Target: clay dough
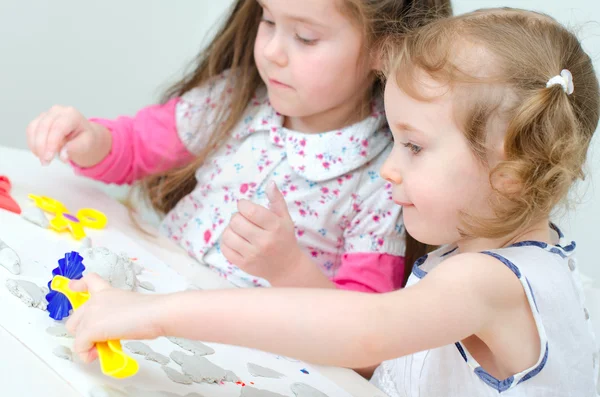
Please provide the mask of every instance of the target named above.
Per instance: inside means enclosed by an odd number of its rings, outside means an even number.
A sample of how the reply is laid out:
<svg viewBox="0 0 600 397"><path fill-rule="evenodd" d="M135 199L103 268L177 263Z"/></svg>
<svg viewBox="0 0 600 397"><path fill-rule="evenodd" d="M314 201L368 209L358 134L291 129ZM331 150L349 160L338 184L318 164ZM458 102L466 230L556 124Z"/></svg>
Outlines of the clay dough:
<svg viewBox="0 0 600 397"><path fill-rule="evenodd" d="M193 384L192 378L187 375L181 373L172 368L165 366L163 366L161 367L166 374L173 382L181 384L189 385Z"/></svg>
<svg viewBox="0 0 600 397"><path fill-rule="evenodd" d="M16 275L20 274L21 266L21 262L19 257L17 253L0 239L0 266L4 267L11 273Z"/></svg>
<svg viewBox="0 0 600 397"><path fill-rule="evenodd" d="M80 250L83 250L92 248L92 241L90 237L88 235L81 240Z"/></svg>
<svg viewBox="0 0 600 397"><path fill-rule="evenodd" d="M133 263L125 254L118 255L103 247L84 249L80 253L83 258L86 269L84 273L93 272L97 273L112 286L116 288L133 291L136 289L138 282Z"/></svg>
<svg viewBox="0 0 600 397"><path fill-rule="evenodd" d="M200 383L204 382L209 383L218 383L225 380L227 373L224 369L216 365L204 357L200 356L189 356L185 355L181 365L182 372L187 375L196 383Z"/></svg>
<svg viewBox="0 0 600 397"><path fill-rule="evenodd" d="M66 328L63 324L60 324L60 325L48 327L46 330L47 333L55 337L60 337L73 338L73 336L69 334Z"/></svg>
<svg viewBox="0 0 600 397"><path fill-rule="evenodd" d="M168 340L175 344L179 346L183 349L189 351L198 356L211 355L215 353L214 349L202 343L197 341L193 341L181 338L175 337L167 337Z"/></svg>
<svg viewBox="0 0 600 397"><path fill-rule="evenodd" d="M251 375L258 377L273 378L278 379L286 376L274 370L264 367L258 365L253 363L247 363L247 367Z"/></svg>
<svg viewBox="0 0 600 397"><path fill-rule="evenodd" d="M328 397L327 395L311 386L303 383L293 383L290 388L296 397Z"/></svg>
<svg viewBox="0 0 600 397"><path fill-rule="evenodd" d="M241 380L233 371L227 370L226 373L224 381L226 382L230 382L235 383L241 381Z"/></svg>
<svg viewBox="0 0 600 397"><path fill-rule="evenodd" d="M241 392L240 397L288 397L283 395L276 393L270 391L257 389L249 386L246 386L241 389Z"/></svg>
<svg viewBox="0 0 600 397"><path fill-rule="evenodd" d="M26 220L36 225L46 229L49 228L49 222L44 212L40 208L35 206L36 207L28 207L23 209L21 216Z"/></svg>
<svg viewBox="0 0 600 397"><path fill-rule="evenodd" d="M153 352L149 353L145 356L146 360L155 362L162 365L167 365L171 360L167 357L157 352Z"/></svg>
<svg viewBox="0 0 600 397"><path fill-rule="evenodd" d="M101 386L97 386L90 390L89 395L91 397L129 397L128 393L126 393L118 389L112 387L112 386L103 385Z"/></svg>
<svg viewBox="0 0 600 397"><path fill-rule="evenodd" d="M187 356L185 353L178 351L174 351L169 354L170 358L176 363L181 366L183 363L184 358Z"/></svg>
<svg viewBox="0 0 600 397"><path fill-rule="evenodd" d="M46 310L47 304L45 297L48 292L47 288L41 288L29 281L21 280L7 279L5 284L7 289L14 295L20 299L28 306L40 309L41 310Z"/></svg>
<svg viewBox="0 0 600 397"><path fill-rule="evenodd" d="M53 354L58 357L65 360L72 361L73 361L73 358L71 349L65 346L60 345L62 346L58 346L53 350Z"/></svg>
<svg viewBox="0 0 600 397"><path fill-rule="evenodd" d="M202 288L194 284L190 284L186 289L188 291L202 290Z"/></svg>
<svg viewBox="0 0 600 397"><path fill-rule="evenodd" d="M131 341L133 342L129 342L125 343L125 346L131 353L143 356L147 356L149 354L154 353L153 349L145 343L136 341Z"/></svg>
<svg viewBox="0 0 600 397"><path fill-rule="evenodd" d="M143 281L139 283L139 287L140 287L143 289L150 291L155 291L155 286L151 283L147 281Z"/></svg>

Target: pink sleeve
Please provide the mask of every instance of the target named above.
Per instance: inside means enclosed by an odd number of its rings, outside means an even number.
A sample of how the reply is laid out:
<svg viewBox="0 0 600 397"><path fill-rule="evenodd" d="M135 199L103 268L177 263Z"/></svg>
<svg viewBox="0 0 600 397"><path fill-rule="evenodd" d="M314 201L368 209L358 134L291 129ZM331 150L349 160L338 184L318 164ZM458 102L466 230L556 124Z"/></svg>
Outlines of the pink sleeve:
<svg viewBox="0 0 600 397"><path fill-rule="evenodd" d="M342 259L342 263L337 273L332 281L336 284L339 289L352 290L354 291L380 293L393 291L401 288L404 280L404 269L405 261L404 257L381 253L348 253L343 255Z"/></svg>
<svg viewBox="0 0 600 397"><path fill-rule="evenodd" d="M177 166L181 166L193 159L193 155L189 152L179 138L175 118L175 111L179 98L175 98L165 104L146 107L140 111L133 117L120 117L115 120L99 119L90 119L90 121L100 124L108 128L112 134L112 149L108 156L98 164L89 168L81 168L72 164L78 174L108 183L123 184L129 184L148 175L161 172Z"/></svg>

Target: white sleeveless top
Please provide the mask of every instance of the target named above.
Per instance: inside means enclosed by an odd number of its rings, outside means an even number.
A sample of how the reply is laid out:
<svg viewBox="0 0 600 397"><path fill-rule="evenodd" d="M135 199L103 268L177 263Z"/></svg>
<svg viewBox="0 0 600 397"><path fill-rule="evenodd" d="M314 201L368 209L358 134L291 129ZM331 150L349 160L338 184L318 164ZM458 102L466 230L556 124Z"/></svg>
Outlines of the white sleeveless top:
<svg viewBox="0 0 600 397"><path fill-rule="evenodd" d="M480 396L533 397L542 396L579 397L596 396L596 384L598 369L598 352L588 311L585 307L583 290L574 255L575 242L565 245L564 236L555 228L561 238L559 244L555 246L536 241L525 241L506 248L483 252L505 263L519 279L526 293L537 327L541 343L541 350L537 362L530 368L503 380L496 379L482 368L460 342L388 361L378 367L371 381L380 389L391 397L463 397ZM443 247L416 262L407 285L414 285L444 259L456 253L456 247Z"/></svg>

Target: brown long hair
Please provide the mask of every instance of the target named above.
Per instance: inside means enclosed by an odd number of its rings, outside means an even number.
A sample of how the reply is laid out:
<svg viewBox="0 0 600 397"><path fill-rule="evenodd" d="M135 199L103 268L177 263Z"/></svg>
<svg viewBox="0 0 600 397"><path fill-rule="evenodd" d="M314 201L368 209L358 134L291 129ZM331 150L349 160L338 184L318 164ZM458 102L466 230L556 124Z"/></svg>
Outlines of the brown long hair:
<svg viewBox="0 0 600 397"><path fill-rule="evenodd" d="M474 153L485 166L490 165L490 181L493 191L490 203L494 216L486 218L463 215L463 235L496 238L513 234L549 216L553 208L564 199L573 183L584 176L583 169L592 136L597 127L600 115L600 95L599 84L590 57L586 54L576 36L549 16L528 11L504 8L484 10L436 21L399 39L400 45L393 47L400 52L392 55L392 69L400 86L411 95L420 96L410 78L417 70L424 71L437 80L448 84L456 98L457 118ZM487 165L489 150L489 131L497 125L505 125L502 162ZM567 68L573 75L574 92L570 95L559 85L547 87L547 82ZM466 52L485 64L477 69L458 58L455 50Z"/></svg>
<svg viewBox="0 0 600 397"><path fill-rule="evenodd" d="M195 171L202 165L209 154L227 140L231 131L240 120L249 102L259 87L263 84L255 63L253 49L262 13L261 5L256 0L237 0L232 6L228 15L210 43L196 58L194 68L180 81L167 90L162 101L180 96L193 89L203 85L228 69L234 72L228 74L228 86L231 98L229 107L218 109L216 128L212 133L205 149L190 163L183 167L147 177L139 184L141 194L157 212L165 214L196 187ZM383 42L386 36L397 31L402 26L418 26L427 22L434 16L449 16L452 12L450 0L342 0L341 11L345 13L364 30L365 43L369 52L375 55L379 44ZM407 269L412 268L412 262L425 252L425 248L407 235ZM380 80L376 78L373 89L374 95L379 95L382 88Z"/></svg>

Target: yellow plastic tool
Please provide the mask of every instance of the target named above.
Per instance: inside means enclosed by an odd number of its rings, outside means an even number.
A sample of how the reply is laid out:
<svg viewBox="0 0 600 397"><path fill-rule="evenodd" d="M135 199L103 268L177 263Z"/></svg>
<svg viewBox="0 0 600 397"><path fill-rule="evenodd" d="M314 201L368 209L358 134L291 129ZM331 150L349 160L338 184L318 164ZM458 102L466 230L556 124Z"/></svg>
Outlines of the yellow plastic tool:
<svg viewBox="0 0 600 397"><path fill-rule="evenodd" d="M55 215L50 221L50 228L58 232L62 232L69 231L76 240L80 240L86 236L84 227L97 229L101 229L105 227L107 223L107 219L106 215L99 211L91 208L84 208L79 210L75 216L71 215L66 207L60 202L52 198L45 196L38 196L33 194L29 194L29 198L40 208L44 211Z"/></svg>
<svg viewBox="0 0 600 397"><path fill-rule="evenodd" d="M126 378L134 375L138 372L139 366L136 361L124 353L119 339L105 342L97 342L96 346L102 371L105 375L120 379ZM89 292L78 292L72 291L69 287L70 279L57 275L52 279L51 286L52 290L63 293L69 300L75 311L90 298Z"/></svg>

